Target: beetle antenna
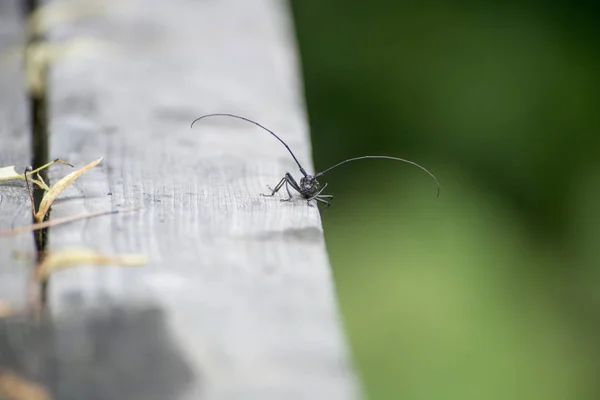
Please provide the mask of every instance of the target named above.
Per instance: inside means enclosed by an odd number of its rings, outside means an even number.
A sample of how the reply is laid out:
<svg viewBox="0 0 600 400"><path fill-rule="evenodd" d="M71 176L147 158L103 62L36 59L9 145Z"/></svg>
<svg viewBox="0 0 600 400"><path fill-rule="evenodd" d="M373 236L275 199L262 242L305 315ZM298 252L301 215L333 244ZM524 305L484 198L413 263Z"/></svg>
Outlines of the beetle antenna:
<svg viewBox="0 0 600 400"><path fill-rule="evenodd" d="M259 127L273 135L277 139L283 144L292 156L294 160L297 164L301 172L304 176L308 175L288 145L278 136L274 132L262 125L254 121L247 118L231 114L225 113L213 113L215 114L210 114L202 116L196 119L191 123L191 127L193 127L194 123L204 118L215 116L225 116L240 119L253 124Z"/></svg>
<svg viewBox="0 0 600 400"><path fill-rule="evenodd" d="M331 167L330 167L323 171L316 174L314 178L317 178L331 170L343 164L353 161L364 159L387 159L399 161L407 163L415 166L419 168L428 174L435 182L437 186L437 195L439 198L440 189L440 185L436 177L428 170L422 166L414 162L405 159L387 156L361 156L363 157L358 157L345 160Z"/></svg>

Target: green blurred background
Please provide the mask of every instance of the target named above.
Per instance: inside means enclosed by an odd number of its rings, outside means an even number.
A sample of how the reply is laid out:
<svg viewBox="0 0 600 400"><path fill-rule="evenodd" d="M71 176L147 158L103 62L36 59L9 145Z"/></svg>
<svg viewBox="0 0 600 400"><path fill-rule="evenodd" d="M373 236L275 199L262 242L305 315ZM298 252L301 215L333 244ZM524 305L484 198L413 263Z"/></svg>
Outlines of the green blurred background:
<svg viewBox="0 0 600 400"><path fill-rule="evenodd" d="M327 175L328 189L336 196L333 206L322 216L341 306L352 348L367 394L372 399L600 399L600 211L600 133L600 13L596 2L480 2L474 5L459 1L433 2L292 0L301 56L317 171L348 157L381 154L416 160L436 174L443 187L439 199L428 175L411 166L389 161L365 160L343 166Z"/></svg>

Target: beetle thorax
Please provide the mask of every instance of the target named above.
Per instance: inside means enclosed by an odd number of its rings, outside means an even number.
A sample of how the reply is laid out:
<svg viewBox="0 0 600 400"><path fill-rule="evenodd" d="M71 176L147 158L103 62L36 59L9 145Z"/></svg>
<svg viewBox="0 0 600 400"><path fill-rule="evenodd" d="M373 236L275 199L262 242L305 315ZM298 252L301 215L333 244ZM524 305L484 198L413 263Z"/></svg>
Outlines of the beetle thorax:
<svg viewBox="0 0 600 400"><path fill-rule="evenodd" d="M320 185L314 176L308 175L301 178L300 183L301 193L304 198L309 198L315 195L319 191Z"/></svg>

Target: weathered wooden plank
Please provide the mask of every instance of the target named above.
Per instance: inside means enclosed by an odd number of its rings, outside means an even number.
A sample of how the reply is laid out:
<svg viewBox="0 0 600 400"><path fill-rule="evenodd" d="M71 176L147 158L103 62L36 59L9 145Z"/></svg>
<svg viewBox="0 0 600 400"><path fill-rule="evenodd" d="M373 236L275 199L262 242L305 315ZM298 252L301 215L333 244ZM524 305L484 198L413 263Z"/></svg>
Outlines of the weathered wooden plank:
<svg viewBox="0 0 600 400"><path fill-rule="evenodd" d="M88 322L72 323L73 313L110 306L122 309L154 307L162 313L171 348L192 372L181 399L356 399L356 385L340 324L318 211L299 200L289 203L258 196L267 186L276 184L286 171L296 172L296 166L283 147L268 134L242 122L223 119L207 120L190 130L189 123L204 112L227 111L251 117L280 132L310 169L310 150L287 7L279 0L246 1L242 0L193 2L153 0L144 2L124 1L105 2L105 11L85 20L68 21L49 32L56 41L83 40L101 42L102 46L77 46L77 51L54 64L50 73L51 156L64 158L80 166L103 155L103 163L76 182L53 207L52 218L102 210L143 206L139 212L107 216L49 229L50 251L60 251L72 246L89 248L105 253L145 253L152 259L149 265L139 268L78 269L63 271L52 277L49 302L54 318L76 327L87 343L95 343ZM139 379L139 370L125 371L121 379ZM67 373L63 374L62 390L75 384ZM142 350L126 353L129 358L144 356ZM95 389L98 398L111 398L100 388ZM119 338L109 325L103 334ZM113 363L129 362L116 354ZM162 360L145 358L145 363L156 364ZM95 358L89 357L91 369Z"/></svg>
<svg viewBox="0 0 600 400"><path fill-rule="evenodd" d="M26 42L25 21L20 12L18 0L3 0L0 4L0 167L14 165L21 173L31 162L27 105L27 97L22 65L22 54ZM33 236L27 233L16 236L0 237L0 299L12 303L16 307L24 306L26 298L26 281L35 257ZM30 202L23 181L11 181L9 182L0 182L0 230L11 229L15 227L30 224L32 219ZM20 261L15 258L30 258L30 261Z"/></svg>

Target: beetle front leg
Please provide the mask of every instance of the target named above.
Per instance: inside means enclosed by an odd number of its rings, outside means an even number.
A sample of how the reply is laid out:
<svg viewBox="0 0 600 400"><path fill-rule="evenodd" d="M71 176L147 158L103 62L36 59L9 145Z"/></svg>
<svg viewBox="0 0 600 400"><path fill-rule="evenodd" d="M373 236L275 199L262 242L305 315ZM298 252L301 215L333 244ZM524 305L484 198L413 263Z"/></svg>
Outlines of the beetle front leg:
<svg viewBox="0 0 600 400"><path fill-rule="evenodd" d="M289 189L289 185L290 186L298 192L301 193L300 187L299 186L293 177L288 173L287 172L284 178L285 180L286 189L289 197L287 199L283 199L280 201L291 201L292 199L292 195Z"/></svg>
<svg viewBox="0 0 600 400"><path fill-rule="evenodd" d="M280 201L289 201L293 198L289 187L290 186L295 190L301 193L300 187L292 176L288 172L277 185L273 190L268 186L269 190L271 190L271 194L265 194L261 193L262 196L268 197L272 197L283 187L284 183L289 197L287 199L283 199Z"/></svg>
<svg viewBox="0 0 600 400"><path fill-rule="evenodd" d="M288 176L284 176L280 182L276 185L275 189L272 189L268 186L267 186L270 191L271 189L271 194L266 194L260 193L261 196L268 197L272 197L280 190L284 183L286 183L287 177Z"/></svg>
<svg viewBox="0 0 600 400"><path fill-rule="evenodd" d="M315 199L320 196L320 195L324 190L327 187L328 183L325 183L317 193L311 197L306 200L309 202L314 199ZM324 196L326 196L325 194Z"/></svg>

